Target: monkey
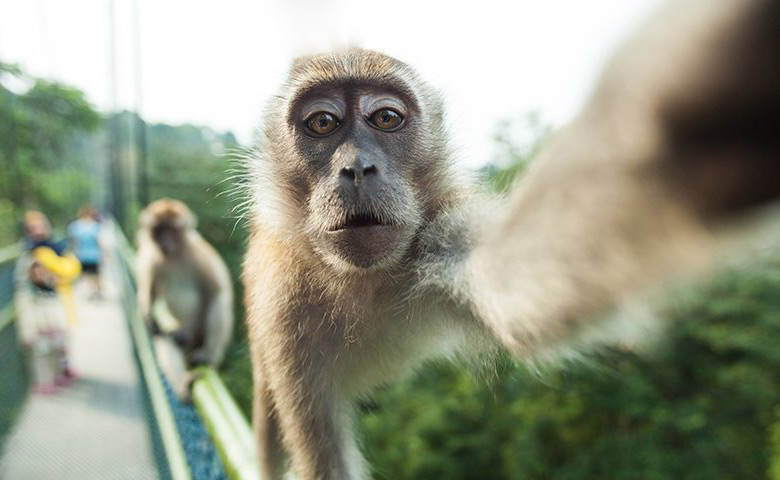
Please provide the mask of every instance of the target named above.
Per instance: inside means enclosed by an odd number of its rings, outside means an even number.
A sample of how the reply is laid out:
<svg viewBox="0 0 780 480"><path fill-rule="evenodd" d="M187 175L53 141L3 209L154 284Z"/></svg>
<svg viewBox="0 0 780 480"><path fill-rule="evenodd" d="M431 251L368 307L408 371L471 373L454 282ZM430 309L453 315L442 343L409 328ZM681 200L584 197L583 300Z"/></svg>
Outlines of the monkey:
<svg viewBox="0 0 780 480"><path fill-rule="evenodd" d="M196 230L196 217L182 201L163 198L148 205L140 214L137 238L138 248L136 261L138 308L144 321L154 333L160 333L155 312L167 311L180 323L173 333L173 341L163 338L155 338L155 344L161 366L181 399L185 398L191 380L186 374L184 366L209 365L217 369L221 364L233 333L233 291L228 268L217 252ZM160 309L155 308L157 302L163 302Z"/></svg>
<svg viewBox="0 0 780 480"><path fill-rule="evenodd" d="M442 99L410 66L381 53L357 48L295 59L279 92L269 101L258 146L246 159L250 197L249 242L242 275L254 379L253 417L262 479L281 478L290 466L300 480L361 479L371 475L354 433L353 402L378 385L401 378L432 358L477 358L505 348L521 361L548 361L610 340L616 311L672 278L700 271L744 229L757 211L780 197L780 61L780 5L770 0L723 2L692 0L671 7L629 39L606 68L591 98L578 116L554 136L506 198L488 198L457 166L449 143Z"/></svg>

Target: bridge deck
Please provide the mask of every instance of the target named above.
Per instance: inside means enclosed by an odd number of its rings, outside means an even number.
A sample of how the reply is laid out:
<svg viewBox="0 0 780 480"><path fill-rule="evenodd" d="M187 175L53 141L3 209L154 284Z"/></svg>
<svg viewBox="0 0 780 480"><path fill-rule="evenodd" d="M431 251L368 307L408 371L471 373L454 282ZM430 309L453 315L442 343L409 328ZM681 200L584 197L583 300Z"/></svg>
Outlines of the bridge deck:
<svg viewBox="0 0 780 480"><path fill-rule="evenodd" d="M105 300L87 301L84 285L77 289L79 323L70 329L71 361L80 378L71 385L52 395L30 395L0 454L0 479L33 480L56 478L64 480L154 479L159 477L152 449L148 420L144 407L140 379L134 359L128 330L117 292L115 270L110 263L102 281L106 287Z"/></svg>

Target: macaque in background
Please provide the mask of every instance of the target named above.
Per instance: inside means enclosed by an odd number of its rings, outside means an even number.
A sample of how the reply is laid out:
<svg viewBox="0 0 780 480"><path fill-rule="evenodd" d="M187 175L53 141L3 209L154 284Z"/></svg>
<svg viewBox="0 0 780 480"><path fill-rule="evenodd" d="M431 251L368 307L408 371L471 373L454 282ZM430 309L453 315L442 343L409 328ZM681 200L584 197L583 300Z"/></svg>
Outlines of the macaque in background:
<svg viewBox="0 0 780 480"><path fill-rule="evenodd" d="M196 218L183 202L166 198L151 203L141 212L137 237L138 247L136 262L138 285L138 304L142 317L155 333L159 328L155 312L168 312L178 324L173 331L163 332L172 334L172 338L162 337L156 339L155 343L162 368L180 398L185 398L191 380L183 369L187 366L209 365L217 369L221 363L233 333L233 293L228 269L218 253L196 231Z"/></svg>
<svg viewBox="0 0 780 480"><path fill-rule="evenodd" d="M446 137L447 121L439 95L406 64L382 54L359 49L298 59L266 111L262 141L247 163L249 188L254 202L250 212L250 241L243 275L255 386L254 416L262 479L281 478L290 465L299 480L360 479L370 476L353 431L353 401L379 384L401 378L430 358L479 355L505 348L522 361L548 359L593 346L605 337L619 336L609 314L672 276L699 269L756 209L780 197L780 3L773 0L719 1L695 0L676 3L631 39L606 70L592 98L579 116L552 139L505 202L485 200L457 169Z"/></svg>

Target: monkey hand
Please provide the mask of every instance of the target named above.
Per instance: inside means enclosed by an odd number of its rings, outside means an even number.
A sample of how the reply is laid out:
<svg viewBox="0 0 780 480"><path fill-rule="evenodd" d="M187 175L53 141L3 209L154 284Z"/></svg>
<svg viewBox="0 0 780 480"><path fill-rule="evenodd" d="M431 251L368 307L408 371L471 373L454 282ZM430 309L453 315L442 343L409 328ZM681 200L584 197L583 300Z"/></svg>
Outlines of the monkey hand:
<svg viewBox="0 0 780 480"><path fill-rule="evenodd" d="M192 388L199 375L194 372L188 372L174 387L173 385L174 392L181 403L189 405L193 403L192 392Z"/></svg>
<svg viewBox="0 0 780 480"><path fill-rule="evenodd" d="M200 366L209 366L211 363L211 356L208 351L204 348L198 348L190 353L188 356L189 363L192 368Z"/></svg>
<svg viewBox="0 0 780 480"><path fill-rule="evenodd" d="M159 335L163 333L153 316L149 315L145 315L143 319L144 323L147 327L151 335Z"/></svg>
<svg viewBox="0 0 780 480"><path fill-rule="evenodd" d="M173 339L177 345L182 348L187 348L192 342L192 336L184 331L180 330L173 333Z"/></svg>

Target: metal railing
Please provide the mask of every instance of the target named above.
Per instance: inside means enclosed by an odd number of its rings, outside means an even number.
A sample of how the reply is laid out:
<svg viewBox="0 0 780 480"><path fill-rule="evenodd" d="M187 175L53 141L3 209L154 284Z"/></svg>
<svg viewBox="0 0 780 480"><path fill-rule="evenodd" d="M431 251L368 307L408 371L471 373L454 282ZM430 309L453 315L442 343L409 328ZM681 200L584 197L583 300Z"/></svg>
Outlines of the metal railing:
<svg viewBox="0 0 780 480"><path fill-rule="evenodd" d="M15 279L14 271L15 263L21 252L19 245L13 245L8 247L0 248L0 375L1 379L0 384L0 449L20 412L28 392L28 381L23 352L17 338L17 332L15 326L16 313L12 299Z"/></svg>
<svg viewBox="0 0 780 480"><path fill-rule="evenodd" d="M226 472L230 478L244 480L256 480L260 478L253 434L249 424L243 415L235 401L216 372L211 367L200 367L198 377L193 386L193 400L207 428L223 462Z"/></svg>
<svg viewBox="0 0 780 480"><path fill-rule="evenodd" d="M2 284L3 290L3 298L0 298L0 331L7 327L14 319L14 306L11 299L13 288L12 278L9 278L7 286ZM16 261L22 251L18 245L11 245L0 249L0 269L8 269L9 275L11 275L12 264Z"/></svg>
<svg viewBox="0 0 780 480"><path fill-rule="evenodd" d="M182 439L176 423L155 357L151 339L138 311L136 300L135 254L127 239L115 223L107 221L107 225L113 230L116 241L114 252L117 261L120 292L141 374L148 397L159 443L164 452L164 465L159 466L164 477L176 480L188 480L193 478L182 443ZM218 453L227 476L232 479L243 480L256 480L260 478L252 430L247 420L215 370L209 367L199 367L196 372L196 379L192 388L192 399L199 416ZM12 269L22 249L17 245L0 248L0 272L5 274L0 302L0 335L8 336L9 346L16 346L16 336L13 330L15 315L12 297L13 289ZM5 402L4 408L11 408L10 402ZM23 399L14 397L14 404ZM17 391L27 391L20 387Z"/></svg>
<svg viewBox="0 0 780 480"><path fill-rule="evenodd" d="M246 480L256 480L260 479L254 441L251 427L215 370L209 367L199 367L192 389L193 402L218 452L226 473L231 479ZM191 478L169 403L166 398L158 367L155 361L150 337L137 310L135 295L135 283L134 252L127 239L114 223L118 257L125 273L125 298L128 309L132 314L129 319L134 340L155 413L173 478Z"/></svg>

